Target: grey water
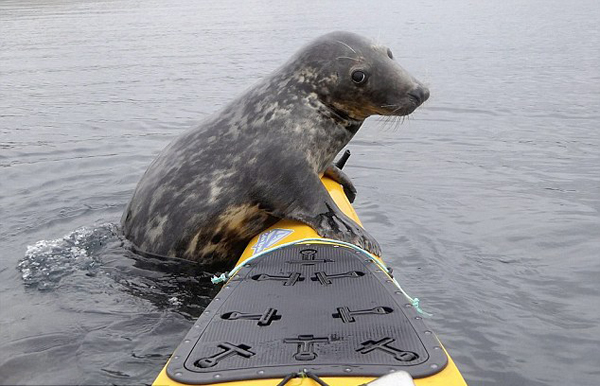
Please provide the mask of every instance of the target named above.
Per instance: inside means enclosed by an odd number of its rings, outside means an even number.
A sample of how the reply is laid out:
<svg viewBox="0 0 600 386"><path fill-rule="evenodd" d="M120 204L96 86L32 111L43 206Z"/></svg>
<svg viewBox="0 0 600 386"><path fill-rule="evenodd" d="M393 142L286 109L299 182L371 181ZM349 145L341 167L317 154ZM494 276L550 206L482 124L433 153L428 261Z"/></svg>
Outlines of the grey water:
<svg viewBox="0 0 600 386"><path fill-rule="evenodd" d="M386 258L409 294L419 297L425 310L433 314L429 321L470 385L598 385L600 377L600 62L599 3L595 0L473 1L469 0L381 1L244 1L4 0L0 2L0 384L54 385L150 384L195 319L217 291L209 283L207 274L188 262L145 259L131 253L119 236L118 219L138 180L157 153L175 136L192 126L279 65L308 40L332 30L348 30L367 35L390 47L397 61L431 88L431 99L402 124L371 117L348 147L354 152L346 168L359 191L355 206L366 228L380 241Z"/></svg>

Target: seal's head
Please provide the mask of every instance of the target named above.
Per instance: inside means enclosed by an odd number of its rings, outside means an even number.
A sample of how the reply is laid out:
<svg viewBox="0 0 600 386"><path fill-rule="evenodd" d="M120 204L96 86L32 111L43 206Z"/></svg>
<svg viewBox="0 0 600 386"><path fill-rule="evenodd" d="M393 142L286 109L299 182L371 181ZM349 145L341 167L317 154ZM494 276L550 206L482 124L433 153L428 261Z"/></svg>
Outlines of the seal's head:
<svg viewBox="0 0 600 386"><path fill-rule="evenodd" d="M401 116L410 114L429 97L429 90L414 78L395 61L391 50L359 35L347 32L334 32L322 36L306 46L285 66L287 73L299 83L305 85L318 95L319 100L342 117L361 121L372 115Z"/></svg>

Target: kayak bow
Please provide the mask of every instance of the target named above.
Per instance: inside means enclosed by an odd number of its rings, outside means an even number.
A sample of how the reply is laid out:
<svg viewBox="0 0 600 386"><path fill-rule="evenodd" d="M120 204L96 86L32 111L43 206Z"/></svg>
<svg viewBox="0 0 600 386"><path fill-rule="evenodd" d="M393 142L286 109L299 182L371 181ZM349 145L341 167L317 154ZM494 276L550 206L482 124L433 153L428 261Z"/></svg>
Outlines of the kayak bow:
<svg viewBox="0 0 600 386"><path fill-rule="evenodd" d="M180 386L193 384L238 386L295 385L363 385L387 374L397 373L396 380L385 381L385 377L373 384L411 385L400 381L401 375L418 386L460 386L467 385L450 356L432 331L427 328L412 301L401 289L380 258L347 243L320 238L310 227L294 221L283 220L253 238L240 258L235 269L221 278L228 281L203 313L155 380L153 386ZM359 219L339 184L324 177L323 183L340 209L360 225Z"/></svg>

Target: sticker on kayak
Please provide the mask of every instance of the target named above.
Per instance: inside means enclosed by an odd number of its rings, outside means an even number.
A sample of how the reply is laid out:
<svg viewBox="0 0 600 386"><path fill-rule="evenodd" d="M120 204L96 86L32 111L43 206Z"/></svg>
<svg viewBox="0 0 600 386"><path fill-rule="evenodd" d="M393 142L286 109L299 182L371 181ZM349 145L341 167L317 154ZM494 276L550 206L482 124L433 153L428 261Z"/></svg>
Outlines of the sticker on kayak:
<svg viewBox="0 0 600 386"><path fill-rule="evenodd" d="M277 243L288 236L295 231L287 229L273 229L260 235L256 243L252 248L254 250L254 254L261 252Z"/></svg>

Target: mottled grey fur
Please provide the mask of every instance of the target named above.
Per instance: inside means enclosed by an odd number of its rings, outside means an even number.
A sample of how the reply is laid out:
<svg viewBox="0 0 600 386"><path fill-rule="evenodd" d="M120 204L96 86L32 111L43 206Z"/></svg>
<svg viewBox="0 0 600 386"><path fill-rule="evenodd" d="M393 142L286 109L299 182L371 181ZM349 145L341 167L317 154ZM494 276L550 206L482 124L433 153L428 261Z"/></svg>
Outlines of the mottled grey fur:
<svg viewBox="0 0 600 386"><path fill-rule="evenodd" d="M170 143L152 163L139 183L122 219L125 235L139 250L154 254L180 257L206 263L230 263L237 259L250 239L280 219L292 219L305 223L315 229L319 235L356 244L376 254L380 254L380 246L366 231L341 212L320 182L319 175L327 173L346 185L352 186L345 175L332 167L333 158L351 139L369 115L408 115L428 97L428 91L394 61L388 49L358 35L345 32L335 32L320 37L300 50L291 60L193 129L183 134ZM351 78L356 69L368 75L366 82L358 84Z"/></svg>

